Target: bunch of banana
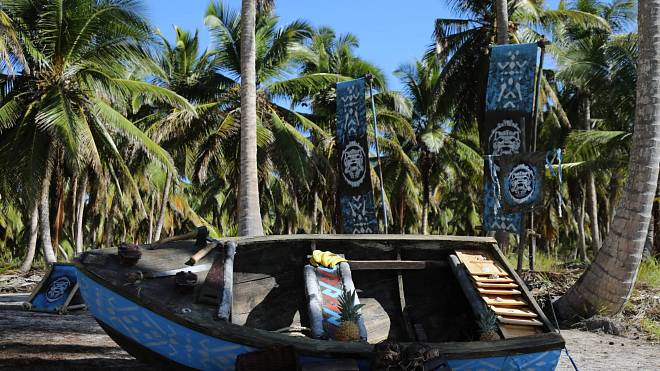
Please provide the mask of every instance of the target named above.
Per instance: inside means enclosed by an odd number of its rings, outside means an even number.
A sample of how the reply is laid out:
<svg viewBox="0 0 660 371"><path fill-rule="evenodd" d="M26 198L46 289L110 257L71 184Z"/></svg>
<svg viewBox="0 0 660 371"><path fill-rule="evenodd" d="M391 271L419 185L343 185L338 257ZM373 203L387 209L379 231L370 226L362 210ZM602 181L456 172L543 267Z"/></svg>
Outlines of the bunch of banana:
<svg viewBox="0 0 660 371"><path fill-rule="evenodd" d="M334 268L336 264L343 262L347 262L348 260L338 255L331 252L327 251L314 250L310 259L311 264L316 267L320 265L325 267Z"/></svg>

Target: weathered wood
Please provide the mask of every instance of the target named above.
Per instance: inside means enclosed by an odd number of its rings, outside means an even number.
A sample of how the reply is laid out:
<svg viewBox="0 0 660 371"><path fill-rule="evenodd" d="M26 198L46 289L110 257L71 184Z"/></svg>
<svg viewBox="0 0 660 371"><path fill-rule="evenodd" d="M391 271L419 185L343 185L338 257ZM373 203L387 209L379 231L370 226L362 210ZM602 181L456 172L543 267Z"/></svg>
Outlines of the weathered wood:
<svg viewBox="0 0 660 371"><path fill-rule="evenodd" d="M481 251L468 251L462 250L460 251L456 251L456 255L465 266L472 276L483 276L481 275L489 276L493 275L502 276L508 276L506 270L495 261L493 259L487 252Z"/></svg>
<svg viewBox="0 0 660 371"><path fill-rule="evenodd" d="M350 260L349 263L351 270L386 270L390 269L393 270L418 270L438 268L444 268L448 266L447 261L429 260L416 261L410 260L378 260L366 261L368 260L360 261Z"/></svg>
<svg viewBox="0 0 660 371"><path fill-rule="evenodd" d="M502 315L516 317L535 318L539 316L534 312L526 308L504 307L500 307L491 305L490 308L498 315Z"/></svg>
<svg viewBox="0 0 660 371"><path fill-rule="evenodd" d="M525 338L529 338L530 336L534 336L540 333L539 328L534 326L528 326L508 324L502 324L499 326L502 333L506 339Z"/></svg>
<svg viewBox="0 0 660 371"><path fill-rule="evenodd" d="M165 244L158 249L146 251L136 267L125 267L118 264L115 249L97 250L93 254L108 255L103 264L91 264L99 259L83 259L87 264L79 264L80 271L94 280L132 301L174 322L210 336L259 348L282 344L294 346L301 354L320 356L368 358L372 355L372 345L363 343L347 343L290 336L273 331L286 327L308 327L303 278L303 267L312 242L320 249L342 254L350 261L393 261L399 252L400 264L420 265L419 261L444 261L457 247L493 252L491 238L443 238L411 236L356 236L328 236L314 235L231 239L239 244L234 267L234 305L232 309L232 323L212 321L216 307L194 303L194 293L177 293L170 278L159 280L146 280L137 285L125 285L125 274L134 271L160 271L182 267L181 263L197 250L193 241L182 241ZM402 269L400 265L395 268L375 270L354 270L353 279L361 301L365 306L362 310L370 341L390 339L418 339L414 325L423 329L431 346L439 348L449 358L491 356L559 348L563 343L558 334L543 334L520 341L516 339L488 342L469 342L474 335L469 332L474 323L469 310L470 304L450 270L436 269ZM405 301L406 314L413 324L413 336L407 335L400 297ZM504 283L523 283L511 274ZM463 267L463 272L475 295L474 284ZM199 282L203 281L208 272L199 272ZM208 260L218 255L213 251ZM398 290L399 282L405 290ZM182 308L191 309L184 314Z"/></svg>
<svg viewBox="0 0 660 371"><path fill-rule="evenodd" d="M494 295L483 295L481 296L488 305L504 306L528 306L521 296L503 296L505 297Z"/></svg>
<svg viewBox="0 0 660 371"><path fill-rule="evenodd" d="M499 289L517 289L519 286L515 283L492 283L475 281L475 285L478 287L484 288Z"/></svg>
<svg viewBox="0 0 660 371"><path fill-rule="evenodd" d="M490 283L512 283L517 282L512 279L507 277L490 278L481 276L470 276L472 280L477 281L475 282Z"/></svg>
<svg viewBox="0 0 660 371"><path fill-rule="evenodd" d="M481 318L487 315L489 311L484 302L473 287L472 282L468 277L464 266L461 262L458 257L454 255L449 255L449 264L463 291L475 315L479 318Z"/></svg>
<svg viewBox="0 0 660 371"><path fill-rule="evenodd" d="M542 322L539 321L535 319L524 319L512 317L504 316L497 316L497 318L500 323L507 324L519 325L536 326L543 326Z"/></svg>
<svg viewBox="0 0 660 371"><path fill-rule="evenodd" d="M521 294L521 292L515 289L501 289L483 288L479 288L478 286L477 290L481 293L483 294L496 295L517 295Z"/></svg>

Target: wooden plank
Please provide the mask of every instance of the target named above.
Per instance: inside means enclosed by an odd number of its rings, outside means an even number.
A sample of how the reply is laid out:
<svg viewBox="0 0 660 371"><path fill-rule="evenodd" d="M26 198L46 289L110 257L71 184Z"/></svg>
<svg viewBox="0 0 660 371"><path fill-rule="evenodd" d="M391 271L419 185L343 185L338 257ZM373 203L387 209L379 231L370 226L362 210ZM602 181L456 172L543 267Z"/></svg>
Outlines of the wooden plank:
<svg viewBox="0 0 660 371"><path fill-rule="evenodd" d="M504 316L497 316L497 318L500 323L507 324L517 325L534 326L543 326L542 322L539 321L535 319L531 318L524 319L520 318Z"/></svg>
<svg viewBox="0 0 660 371"><path fill-rule="evenodd" d="M527 306L527 303L524 301L522 296L504 297L493 295L480 295L488 305L505 306Z"/></svg>
<svg viewBox="0 0 660 371"><path fill-rule="evenodd" d="M481 294L498 295L519 295L522 293L518 290L512 289L501 289L481 288L477 288L478 290Z"/></svg>
<svg viewBox="0 0 660 371"><path fill-rule="evenodd" d="M473 280L477 282L488 283L513 283L517 282L512 279L507 277L491 278L480 276L470 276Z"/></svg>
<svg viewBox="0 0 660 371"><path fill-rule="evenodd" d="M496 243L492 245L495 256L503 263L505 268L511 273L511 277L517 281L521 286L522 295L525 299L529 301L532 310L538 314L539 318L544 324L547 329L552 332L557 331L554 326L546 316L539 306L537 302L535 301L533 296L526 286L523 281L508 262Z"/></svg>
<svg viewBox="0 0 660 371"><path fill-rule="evenodd" d="M490 308L498 315L502 315L511 317L534 318L538 317L538 315L532 311L527 308L505 307L500 307L491 305Z"/></svg>
<svg viewBox="0 0 660 371"><path fill-rule="evenodd" d="M406 307L406 300L405 296L403 279L401 270L397 270L398 296L399 294L400 305L402 316L408 337L412 342L416 339L414 330L413 325ZM396 253L397 260L401 261L400 249L397 249L397 255Z"/></svg>
<svg viewBox="0 0 660 371"><path fill-rule="evenodd" d="M519 285L515 283L495 283L481 282L475 281L476 286L479 287L483 288L502 289L516 289L520 286Z"/></svg>
<svg viewBox="0 0 660 371"><path fill-rule="evenodd" d="M448 263L446 261L432 260L387 260L364 260L360 261L352 260L348 262L352 270L397 270L395 269L404 270L419 270L448 267Z"/></svg>
<svg viewBox="0 0 660 371"><path fill-rule="evenodd" d="M481 299L471 282L465 269L456 255L450 255L449 258L450 267L451 267L473 311L478 319L487 314L489 310Z"/></svg>
<svg viewBox="0 0 660 371"><path fill-rule="evenodd" d="M506 339L535 335L536 335L542 332L538 327L532 326L526 326L506 324L500 325L500 329L505 338Z"/></svg>
<svg viewBox="0 0 660 371"><path fill-rule="evenodd" d="M508 276L508 274L504 268L500 264L493 260L489 253L482 251L461 251L457 250L456 255L467 268L471 275L489 275Z"/></svg>

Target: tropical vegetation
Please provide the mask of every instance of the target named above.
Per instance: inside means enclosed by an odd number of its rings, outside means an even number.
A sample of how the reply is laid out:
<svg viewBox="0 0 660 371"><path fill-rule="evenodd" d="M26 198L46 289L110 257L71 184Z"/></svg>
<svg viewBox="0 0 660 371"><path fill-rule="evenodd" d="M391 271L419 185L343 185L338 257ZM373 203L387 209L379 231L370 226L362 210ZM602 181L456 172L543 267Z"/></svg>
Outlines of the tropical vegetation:
<svg viewBox="0 0 660 371"><path fill-rule="evenodd" d="M620 222L640 200L627 199L642 175L628 168L645 165L642 145L653 137L636 113L642 74L638 67L644 45L636 29L637 6L630 0L578 0L550 9L540 1L447 0L457 17L429 24L431 46L419 59L388 72L360 56L359 39L351 33L339 34L329 27L313 25L302 19L283 24L272 1L243 0L243 9L234 9L221 0L212 0L200 18L211 35L211 45L201 45L197 30L174 29L174 39L168 39L150 25L139 0L1 0L0 5L0 84L0 258L3 264L29 270L32 264L68 259L84 250L112 246L124 241L146 243L205 224L216 236L303 233L335 233L339 220L336 195L335 83L372 74L377 131L369 124L369 140L379 139L381 164L371 167L374 189L384 186L384 199L375 191L376 201L386 205L390 233L480 235L481 230L483 161L480 140L489 46L495 43L519 43L549 40L540 86L538 150L565 149L564 183L549 178L545 207L534 215L540 252L561 261L597 261L601 270L610 263L601 249L612 255L619 237L635 233L634 255L645 240L647 255L660 252L660 216L657 178L642 180L653 185L652 216L644 230L622 230ZM626 261L633 273L618 277L632 282L640 260ZM399 81L400 91L390 90L389 72ZM589 295L581 291L573 306ZM610 299L604 306L620 310ZM556 191L564 202L558 206Z"/></svg>

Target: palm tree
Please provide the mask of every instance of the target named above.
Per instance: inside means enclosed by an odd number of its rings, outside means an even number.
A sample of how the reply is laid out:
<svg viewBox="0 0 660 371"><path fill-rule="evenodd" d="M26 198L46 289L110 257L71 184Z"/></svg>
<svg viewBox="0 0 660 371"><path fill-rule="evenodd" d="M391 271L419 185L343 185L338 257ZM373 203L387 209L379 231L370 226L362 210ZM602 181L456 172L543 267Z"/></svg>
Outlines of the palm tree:
<svg viewBox="0 0 660 371"><path fill-rule="evenodd" d="M241 79L241 132L240 171L238 215L239 235L263 235L263 228L261 219L257 170L257 147L256 130L257 126L256 77L256 45L255 41L256 15L256 0L242 0L241 15L240 63Z"/></svg>
<svg viewBox="0 0 660 371"><path fill-rule="evenodd" d="M508 44L509 39L508 34L508 28L509 24L508 17L508 0L496 0L496 12L497 40L497 44Z"/></svg>
<svg viewBox="0 0 660 371"><path fill-rule="evenodd" d="M165 167L173 169L170 157L167 153L127 119L124 113L132 102L129 98L138 93L179 108L191 110L190 104L183 98L167 90L142 81L125 79L127 66L147 60L143 44L151 41L151 30L134 2L107 0L92 3L82 0L63 2L15 0L4 4L6 13L20 27L18 31L26 37L21 41L27 66L14 78L3 79L5 96L0 112L2 135L0 141L0 161L4 168L15 170L15 181L26 194L40 194L40 224L45 257L49 263L55 260L50 233L50 185L52 179L60 189L64 189L64 170L76 174L88 168L100 175L105 167L113 167L112 173L132 178L118 148L123 142L142 149ZM59 192L58 205L65 192Z"/></svg>
<svg viewBox="0 0 660 371"><path fill-rule="evenodd" d="M615 53L617 45L612 45L617 41L613 33L623 31L634 19L634 2L627 0L617 0L610 4L604 4L597 1L582 1L575 4L575 10L596 15L605 20L610 27L605 29L584 28L574 24L568 24L555 30L556 39L554 45L550 49L557 59L559 67L557 77L574 90L573 96L579 115L580 129L588 131L593 130L592 107L599 92L608 91L607 86L612 86L617 92L621 92L621 87L611 82L616 80L616 73L621 70L621 66L627 64L627 59L619 60L614 58L620 54ZM595 175L589 168L584 174L586 190L585 194L591 229L592 250L596 255L601 243ZM605 100L604 107L611 107L610 103Z"/></svg>
<svg viewBox="0 0 660 371"><path fill-rule="evenodd" d="M458 178L466 178L476 174L481 175L481 155L467 143L462 141L460 133L453 128L450 119L450 109L439 104L438 98L443 88L441 77L441 71L435 60L418 61L413 65L403 65L394 73L403 81L405 94L411 102L413 107L412 124L416 139L412 147L407 149L419 168L422 187L421 192L422 203L421 220L421 232L426 235L429 231L429 215L431 207L431 198L436 199L442 194L449 194L452 187L447 180L452 178L451 174L458 174ZM464 187L461 192L468 192Z"/></svg>
<svg viewBox="0 0 660 371"><path fill-rule="evenodd" d="M656 39L660 31L660 0L641 0L639 4L638 15L639 37L639 51L636 116L628 169L628 178L608 235L595 260L572 288L555 303L559 316L564 320L571 320L577 317L588 317L597 313L613 314L621 311L632 291L640 263L651 216L652 206L657 184L660 162L660 78L660 40Z"/></svg>

